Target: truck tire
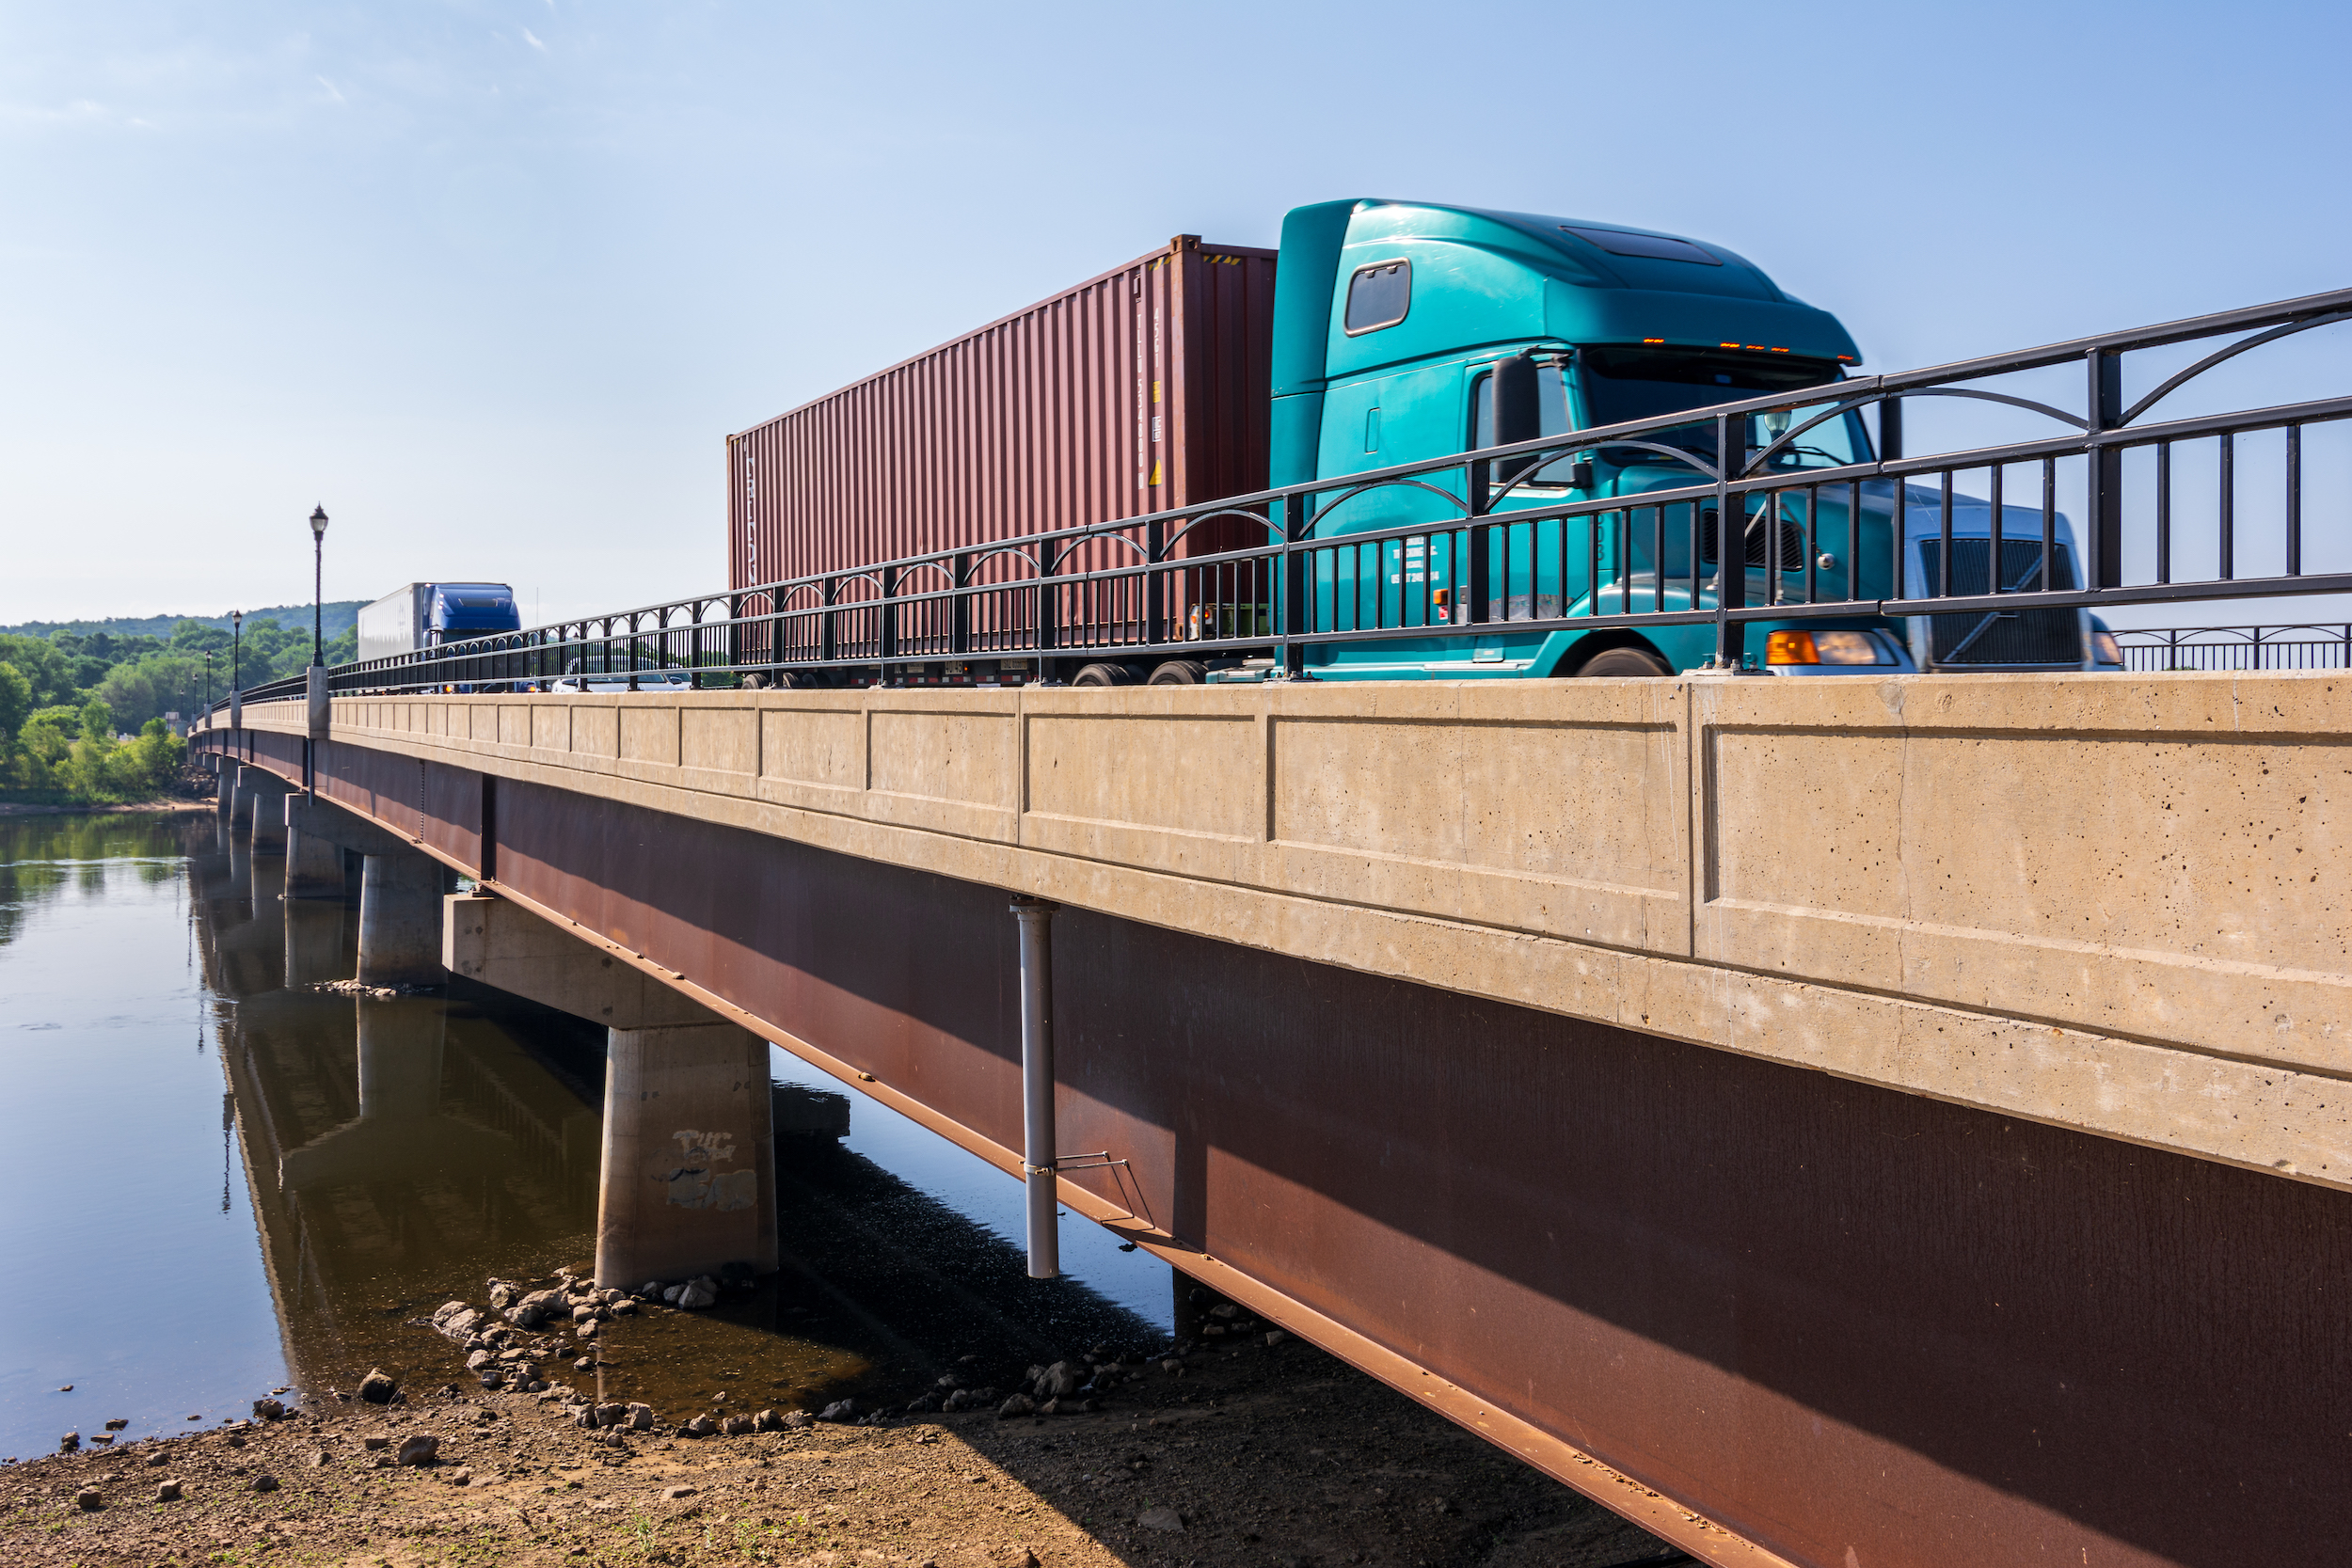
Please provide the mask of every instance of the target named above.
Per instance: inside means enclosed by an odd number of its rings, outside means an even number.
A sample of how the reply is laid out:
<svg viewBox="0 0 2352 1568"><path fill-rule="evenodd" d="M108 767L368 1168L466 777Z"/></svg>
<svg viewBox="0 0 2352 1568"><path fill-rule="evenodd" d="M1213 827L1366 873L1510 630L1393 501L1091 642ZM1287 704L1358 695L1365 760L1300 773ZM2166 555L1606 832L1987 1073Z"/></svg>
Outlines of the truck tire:
<svg viewBox="0 0 2352 1568"><path fill-rule="evenodd" d="M1082 667L1071 682L1073 687L1122 687L1135 684L1135 675L1126 666L1106 662L1094 662Z"/></svg>
<svg viewBox="0 0 2352 1568"><path fill-rule="evenodd" d="M1655 677L1671 675L1673 672L1662 658L1645 647L1621 645L1601 650L1581 663L1574 673L1577 677Z"/></svg>
<svg viewBox="0 0 2352 1568"><path fill-rule="evenodd" d="M1154 686L1189 686L1205 684L1206 666L1195 660L1178 659L1165 662L1153 670L1147 684Z"/></svg>

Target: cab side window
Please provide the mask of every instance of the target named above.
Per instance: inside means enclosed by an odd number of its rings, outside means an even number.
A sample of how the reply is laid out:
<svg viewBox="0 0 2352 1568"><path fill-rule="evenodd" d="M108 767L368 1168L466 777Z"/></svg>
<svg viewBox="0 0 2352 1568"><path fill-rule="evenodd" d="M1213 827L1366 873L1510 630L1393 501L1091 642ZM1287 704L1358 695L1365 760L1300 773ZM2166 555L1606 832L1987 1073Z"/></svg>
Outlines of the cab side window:
<svg viewBox="0 0 2352 1568"><path fill-rule="evenodd" d="M1410 261L1395 260L1359 268L1351 277L1343 317L1344 330L1351 336L1380 329L1403 322L1409 309L1411 283Z"/></svg>

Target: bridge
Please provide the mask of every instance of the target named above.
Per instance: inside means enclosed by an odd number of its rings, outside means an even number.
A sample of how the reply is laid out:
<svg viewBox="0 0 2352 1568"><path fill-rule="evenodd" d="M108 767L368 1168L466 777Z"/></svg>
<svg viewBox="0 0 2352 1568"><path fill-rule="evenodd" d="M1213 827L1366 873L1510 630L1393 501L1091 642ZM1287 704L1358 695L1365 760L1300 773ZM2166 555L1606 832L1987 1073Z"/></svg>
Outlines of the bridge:
<svg viewBox="0 0 2352 1568"><path fill-rule="evenodd" d="M615 1085L636 1071L714 1095L691 1124L746 1126L759 1042L774 1042L1019 1176L1025 1165L1017 898L1050 904L1057 1198L1715 1562L2312 1561L2310 1526L2344 1498L2347 1139L2344 676L2321 673L1238 687L1196 689L520 694L338 699L304 797L305 705L259 703L198 744L236 774L222 799L294 826L290 888L310 840L363 849L362 974L437 979L444 945L465 974L612 1022ZM608 1093L604 1237L617 1278L664 1273L628 1246L752 1255L759 1231L714 1207L628 1209L642 1149L671 1133ZM1556 801L1538 821L1497 802Z"/></svg>
<svg viewBox="0 0 2352 1568"><path fill-rule="evenodd" d="M359 859L360 977L391 986L463 974L609 1027L597 1271L616 1284L773 1250L764 1052L781 1046L1030 1184L1033 1271L1052 1273L1057 1211L1097 1222L1717 1565L2269 1564L2333 1562L2352 1513L2352 791L2345 668L2153 672L2088 655L2078 671L1749 678L1752 624L1910 623L1957 668L1970 618L2346 590L2304 539L2304 432L2352 416L2345 397L2148 424L2153 404L2241 349L2352 315L2352 293L1840 386L1837 411L1876 408L1881 445L1869 464L1781 474L1746 452L1728 404L1702 483L1634 499L1553 499L1499 519L1488 468L1661 435L1663 420L1450 458L1460 511L1332 540L1314 531L1315 485L1244 499L1270 543L1202 563L1161 548L1190 515L1103 525L1138 537L1133 566L1060 578L1045 535L1012 586L966 562L890 563L855 584L774 585L341 669L246 693L194 733L258 852L284 854L287 896L339 898ZM1710 671L1656 679L1311 681L1317 646L1480 632L1490 618L1572 636L1711 625ZM2072 428L2003 447L1903 456L1901 404L2070 362L2090 368L2083 415L1998 395ZM2042 587L1905 578L1869 601L1820 527L1879 504L1928 563L1964 562L1955 479L1989 489L1985 560L2032 555ZM1082 659L1244 651L1204 583L1251 594L1273 654L1222 685L1063 687ZM1653 568L1567 611L1510 573L1517 530L1552 528L1560 561L1654 530ZM1459 559L1467 604L1331 600L1343 551L1390 547ZM2193 580L2174 460L2218 450L2216 570ZM2127 406L2123 355L2238 335ZM2087 517L2079 581L2063 571L2055 499L2071 463ZM2263 440L2284 455L2265 513L2233 487ZM1431 465L1347 481L1435 491ZM1688 531L1680 584L1666 581L1668 531ZM1120 619L1077 613L1123 582Z"/></svg>

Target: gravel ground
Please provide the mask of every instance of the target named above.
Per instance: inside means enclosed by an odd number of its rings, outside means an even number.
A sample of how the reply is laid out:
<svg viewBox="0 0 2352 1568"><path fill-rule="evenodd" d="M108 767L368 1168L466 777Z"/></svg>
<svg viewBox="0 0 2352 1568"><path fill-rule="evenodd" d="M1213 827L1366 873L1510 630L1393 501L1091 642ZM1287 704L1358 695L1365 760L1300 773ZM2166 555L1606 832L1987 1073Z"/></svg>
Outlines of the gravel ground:
<svg viewBox="0 0 2352 1568"><path fill-rule="evenodd" d="M1308 1344L1253 1337L1237 1347L1204 1345L1170 1367L1154 1360L1094 1414L1002 1418L993 1410L703 1439L590 1431L564 1419L559 1398L509 1392L408 1394L405 1407L335 1402L278 1420L53 1456L0 1470L0 1560L11 1564L671 1564L934 1565L943 1568L1392 1564L1452 1568L1596 1568L1682 1561L1653 1537ZM437 1464L414 1468L390 1463L404 1440L421 1433L441 1439ZM163 1483L177 1482L178 1500L156 1500Z"/></svg>

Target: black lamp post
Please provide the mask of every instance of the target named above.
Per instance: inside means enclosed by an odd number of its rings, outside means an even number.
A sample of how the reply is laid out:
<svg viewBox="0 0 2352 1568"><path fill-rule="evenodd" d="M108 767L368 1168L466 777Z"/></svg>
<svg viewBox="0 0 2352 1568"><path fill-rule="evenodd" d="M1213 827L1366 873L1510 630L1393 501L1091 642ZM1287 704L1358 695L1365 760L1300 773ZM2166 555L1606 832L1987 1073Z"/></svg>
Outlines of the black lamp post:
<svg viewBox="0 0 2352 1568"><path fill-rule="evenodd" d="M322 506L316 506L309 520L314 542L314 643L312 665L323 666L323 541L329 520Z"/></svg>
<svg viewBox="0 0 2352 1568"><path fill-rule="evenodd" d="M242 610L232 610L230 618L232 623L232 668L230 697L231 729L242 732L241 632ZM241 733L238 744L242 745Z"/></svg>
<svg viewBox="0 0 2352 1568"><path fill-rule="evenodd" d="M205 674L206 712L209 721L212 705L212 685L214 654L212 650L204 650Z"/></svg>

